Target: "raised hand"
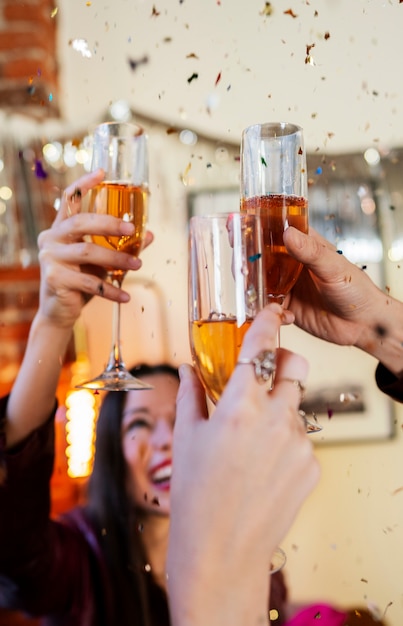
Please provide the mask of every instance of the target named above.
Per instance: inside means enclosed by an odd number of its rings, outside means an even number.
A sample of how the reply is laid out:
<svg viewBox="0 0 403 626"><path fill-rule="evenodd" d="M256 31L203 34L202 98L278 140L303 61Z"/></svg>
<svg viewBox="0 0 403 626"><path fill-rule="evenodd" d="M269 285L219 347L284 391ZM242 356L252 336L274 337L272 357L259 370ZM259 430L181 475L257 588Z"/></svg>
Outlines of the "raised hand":
<svg viewBox="0 0 403 626"><path fill-rule="evenodd" d="M221 625L228 624L237 625L266 623L270 557L289 529L302 504L317 482L319 474L318 465L298 411L300 396L295 380L304 383L308 370L308 363L302 356L280 349L274 387L269 393L266 386L258 384L252 365L236 367L210 419L208 419L204 393L194 371L188 366L182 369L174 437L174 469L171 487L171 532L168 562L168 582L173 620L177 626ZM280 305L272 305L258 314L244 340L241 353L242 358L252 358L263 349L274 350L280 322ZM193 533L186 532L190 524ZM181 585L175 584L180 577Z"/></svg>

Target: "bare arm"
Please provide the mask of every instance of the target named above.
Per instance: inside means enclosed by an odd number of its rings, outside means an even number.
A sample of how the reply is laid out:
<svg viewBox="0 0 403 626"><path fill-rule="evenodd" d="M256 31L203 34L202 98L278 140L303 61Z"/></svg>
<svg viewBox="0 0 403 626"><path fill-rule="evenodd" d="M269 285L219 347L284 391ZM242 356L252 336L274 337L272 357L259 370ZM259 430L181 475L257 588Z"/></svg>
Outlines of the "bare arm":
<svg viewBox="0 0 403 626"><path fill-rule="evenodd" d="M107 299L125 302L129 300L129 295L103 280L105 266L135 270L141 266L141 261L127 254L106 249L84 240L85 235L96 234L115 235L131 233L133 225L111 216L81 213L81 199L73 194L75 188L80 187L83 196L104 177L101 170L83 177L65 192L61 207L52 227L39 235L38 241L41 276L39 308L32 324L23 361L9 399L6 426L7 445L12 447L45 421L52 409L63 360L72 332L74 324L78 318L85 303L94 295L101 295Z"/></svg>

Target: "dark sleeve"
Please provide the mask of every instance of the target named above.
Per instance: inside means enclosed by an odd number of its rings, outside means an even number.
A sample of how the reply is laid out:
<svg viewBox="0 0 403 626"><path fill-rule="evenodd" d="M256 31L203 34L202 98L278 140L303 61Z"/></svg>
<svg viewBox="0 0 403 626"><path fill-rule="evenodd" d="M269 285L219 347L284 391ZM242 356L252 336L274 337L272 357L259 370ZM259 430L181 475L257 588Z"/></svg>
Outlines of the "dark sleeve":
<svg viewBox="0 0 403 626"><path fill-rule="evenodd" d="M379 363L376 370L376 382L380 390L389 396L394 400L398 402L403 403L403 377L398 378L387 369L380 363Z"/></svg>
<svg viewBox="0 0 403 626"><path fill-rule="evenodd" d="M3 475L0 484L0 606L13 609L19 609L34 614L46 614L59 610L74 596L74 584L79 583L86 551L82 549L83 539L78 531L50 518L50 481L53 470L54 458L54 417L57 406L44 424L13 448L5 449L4 424L8 397L0 400L0 422L3 426L0 444L0 454L3 464Z"/></svg>

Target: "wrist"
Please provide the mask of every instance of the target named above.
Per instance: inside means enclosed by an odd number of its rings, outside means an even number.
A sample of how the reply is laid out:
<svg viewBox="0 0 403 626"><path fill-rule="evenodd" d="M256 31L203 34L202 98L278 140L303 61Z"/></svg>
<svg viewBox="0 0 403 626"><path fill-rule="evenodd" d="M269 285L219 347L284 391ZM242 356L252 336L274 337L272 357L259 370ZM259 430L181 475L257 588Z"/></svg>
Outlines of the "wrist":
<svg viewBox="0 0 403 626"><path fill-rule="evenodd" d="M400 376L403 371L403 303L383 294L383 298L381 304L375 304L372 309L376 314L365 324L355 345L362 350L373 356L379 361L391 372L396 376Z"/></svg>

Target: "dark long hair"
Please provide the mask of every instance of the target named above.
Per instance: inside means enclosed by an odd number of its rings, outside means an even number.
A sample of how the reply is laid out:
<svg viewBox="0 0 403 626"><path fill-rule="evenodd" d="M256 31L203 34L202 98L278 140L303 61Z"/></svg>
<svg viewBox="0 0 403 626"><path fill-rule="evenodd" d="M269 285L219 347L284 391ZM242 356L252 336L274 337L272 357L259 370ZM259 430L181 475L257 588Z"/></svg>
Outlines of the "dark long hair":
<svg viewBox="0 0 403 626"><path fill-rule="evenodd" d="M96 433L96 450L93 469L88 488L88 512L98 531L110 575L111 591L113 602L114 623L124 626L148 626L152 625L147 588L146 574L144 569L147 561L141 535L141 528L133 504L127 494L127 473L125 460L123 456L121 438L121 421L126 398L126 392L109 392L104 398L98 417ZM156 365L141 364L131 369L131 373L139 378L161 374L179 378L177 368L164 363ZM132 532L137 526L139 532Z"/></svg>

